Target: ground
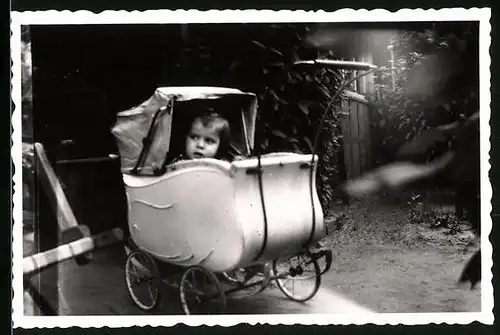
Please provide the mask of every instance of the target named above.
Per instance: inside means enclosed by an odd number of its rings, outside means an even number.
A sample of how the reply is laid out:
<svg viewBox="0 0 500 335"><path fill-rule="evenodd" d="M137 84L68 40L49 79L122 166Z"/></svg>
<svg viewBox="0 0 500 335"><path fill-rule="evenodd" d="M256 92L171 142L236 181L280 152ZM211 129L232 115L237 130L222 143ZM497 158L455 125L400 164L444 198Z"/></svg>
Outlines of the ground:
<svg viewBox="0 0 500 335"><path fill-rule="evenodd" d="M407 204L407 197L400 195L395 199L385 197L354 202L349 206L335 205L327 218L328 234L320 243L333 250L333 263L330 271L323 276L321 289L309 305L299 305L285 299L276 288L271 288L258 296L243 302L235 302L230 309L235 313L333 313L347 309L347 303L335 294L339 294L373 311L385 313L416 312L480 312L480 286L473 290L466 286L457 284L457 280L464 265L477 248L477 243L466 225L460 225L461 231L448 234L449 228L434 229L430 227L433 215L427 214L427 218L420 222L411 219L412 215L423 213L452 213L452 207L445 202L426 197L419 211ZM137 314L138 310L128 298L123 280L123 247L96 253L91 265L79 268L72 260L62 265L63 282L59 287L64 293L71 310L76 314ZM167 307L162 313L175 314L179 312L178 307ZM25 254L30 253L29 243L25 243Z"/></svg>
<svg viewBox="0 0 500 335"><path fill-rule="evenodd" d="M436 217L432 213L454 217L454 208L442 196L429 194L423 200L419 211L418 205L408 205L411 195L400 194L396 199L387 197L352 202L350 206L335 205L332 211L333 215L328 220L329 235L322 241L323 245L331 248L335 256L330 272L324 277L323 285L345 295L361 304L378 312L479 312L481 307L480 286L472 290L466 285L458 285L457 281L466 262L477 249L478 243L466 223L456 225L459 231L449 235L449 228L433 229L430 222L422 222L416 223L410 219L412 213L428 213L429 218ZM334 222L343 214L348 217Z"/></svg>

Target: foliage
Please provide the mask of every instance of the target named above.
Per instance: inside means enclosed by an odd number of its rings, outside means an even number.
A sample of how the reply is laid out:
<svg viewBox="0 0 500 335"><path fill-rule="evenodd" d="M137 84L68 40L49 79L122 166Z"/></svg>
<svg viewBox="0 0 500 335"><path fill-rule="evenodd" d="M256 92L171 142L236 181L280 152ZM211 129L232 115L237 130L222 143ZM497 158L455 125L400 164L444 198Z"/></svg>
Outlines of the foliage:
<svg viewBox="0 0 500 335"><path fill-rule="evenodd" d="M449 235L455 235L462 232L462 230L458 219L455 214L432 211L428 212L423 209L424 204L421 195L415 193L407 203L410 210L409 215L409 222L416 225L425 225L432 229L444 230L444 234Z"/></svg>
<svg viewBox="0 0 500 335"><path fill-rule="evenodd" d="M265 89L258 92L260 100L259 126L262 131L260 143L262 152L289 151L303 153L312 153L315 139L319 131L321 131L316 153L319 155L319 161L317 183L322 207L328 212L333 196L334 187L339 184L337 155L339 151L340 124L334 109L329 111L322 129L318 128L320 119L333 96L337 91L343 79L341 72L330 69L303 69L291 67L283 71L272 72L265 64L270 64L270 60L264 61L262 67L262 71L267 74L263 81L266 85ZM298 60L318 57L308 49L302 46L302 40L308 32L307 27L299 33L295 32L291 43L283 46L268 41L267 49L279 49L283 55L283 63L288 64ZM284 32L276 32L276 42L283 38ZM340 98L335 103L336 107L341 103ZM296 31L298 28L284 27Z"/></svg>
<svg viewBox="0 0 500 335"><path fill-rule="evenodd" d="M373 120L374 133L388 152L395 153L402 144L413 139L430 127L459 120L462 115L470 116L477 108L478 85L477 74L477 26L463 24L458 28L453 25L434 25L432 29L409 31L400 34L392 43L394 66L389 60L384 68L379 72L373 98L378 107L378 114Z"/></svg>

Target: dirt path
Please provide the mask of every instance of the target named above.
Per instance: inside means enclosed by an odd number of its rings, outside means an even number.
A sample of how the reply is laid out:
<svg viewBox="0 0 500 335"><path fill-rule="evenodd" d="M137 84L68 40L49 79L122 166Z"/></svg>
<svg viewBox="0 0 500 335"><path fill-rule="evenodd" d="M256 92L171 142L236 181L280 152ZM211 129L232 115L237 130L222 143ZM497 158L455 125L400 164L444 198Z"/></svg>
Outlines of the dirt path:
<svg viewBox="0 0 500 335"><path fill-rule="evenodd" d="M439 252L424 249L407 251L395 248L391 249L381 247L365 249L349 258L337 255L336 261L330 272L324 278L324 286L329 287L353 299L362 305L379 312L475 312L480 311L480 289L471 291L468 287L459 287L456 282L465 262L471 255L444 255Z"/></svg>
<svg viewBox="0 0 500 335"><path fill-rule="evenodd" d="M335 210L336 214L345 213L349 216L344 220L344 224L338 231L330 224L330 235L322 242L333 249L334 260L331 270L324 276L323 285L343 294L363 305L378 312L479 312L481 308L480 285L473 290L467 285L458 286L457 281L466 262L476 250L472 234L464 229L461 234L447 235L445 230L431 230L426 224L416 225L408 220L409 209L405 207L375 203L366 203L345 207L338 206ZM450 211L450 208L440 206L440 211Z"/></svg>

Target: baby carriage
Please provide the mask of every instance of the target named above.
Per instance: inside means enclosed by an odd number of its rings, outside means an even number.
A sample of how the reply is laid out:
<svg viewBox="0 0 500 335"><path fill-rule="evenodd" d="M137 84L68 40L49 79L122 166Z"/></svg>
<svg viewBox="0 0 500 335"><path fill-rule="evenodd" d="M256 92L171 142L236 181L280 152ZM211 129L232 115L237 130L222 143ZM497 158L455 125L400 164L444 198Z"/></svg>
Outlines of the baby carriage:
<svg viewBox="0 0 500 335"><path fill-rule="evenodd" d="M243 292L260 292L273 282L289 298L296 301L310 300L320 288L322 274L329 270L331 262L331 251L321 250L313 252L311 247L325 235L324 219L315 184L317 158L316 154L274 153L261 155L253 148L257 110L257 98L255 94L231 88L211 87L160 87L145 103L118 114L116 123L112 131L117 140L128 205L129 251L125 266L125 278L130 296L137 306L144 310L151 310L157 306L160 299L161 284L165 283L178 289L183 310L186 314L203 313L223 313L227 297ZM231 132L230 154L238 159L227 161L210 158L177 161L173 159L181 150L187 118L208 105L221 113L229 121ZM259 276L241 278L237 275L246 272L259 265ZM326 265L321 270L318 260L325 255Z"/></svg>

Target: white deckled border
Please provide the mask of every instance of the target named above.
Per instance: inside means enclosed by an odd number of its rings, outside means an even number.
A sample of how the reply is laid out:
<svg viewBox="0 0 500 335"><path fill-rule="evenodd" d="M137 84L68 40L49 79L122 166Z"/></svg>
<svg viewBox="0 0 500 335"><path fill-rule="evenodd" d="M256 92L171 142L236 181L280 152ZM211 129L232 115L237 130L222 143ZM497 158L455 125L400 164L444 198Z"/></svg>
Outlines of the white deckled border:
<svg viewBox="0 0 500 335"><path fill-rule="evenodd" d="M267 10L210 10L206 11L190 10L158 10L136 11L111 11L107 10L97 14L90 11L57 11L53 10L33 12L12 12L12 20L18 24L46 24L50 25L65 24L139 24L162 23L252 23L275 22L394 22L421 21L471 21L482 20L489 21L490 13L490 8L452 8L448 9L431 9L427 10L419 9L402 9L396 12L391 12L385 9L365 10L344 9L333 12L318 11L288 10L277 11Z"/></svg>
<svg viewBox="0 0 500 335"><path fill-rule="evenodd" d="M14 222L13 235L13 289L15 293L12 303L14 327L32 328L41 327L90 327L171 326L180 323L192 326L203 325L212 325L230 326L242 323L254 324L287 324L322 325L333 324L346 325L351 324L360 325L370 323L381 325L394 325L398 324L417 325L433 323L466 324L476 321L491 325L494 320L493 312L492 261L492 248L489 238L492 223L490 215L491 208L492 191L488 176L490 168L489 158L490 144L490 54L491 8L454 8L437 10L407 9L391 12L383 9L369 10L342 9L335 12L309 11L234 10L226 11L168 10L140 11L105 11L98 14L88 11L66 11L12 12L11 35L12 75L12 99L15 105L12 121L13 130L12 137L13 142L11 153L16 169L14 176L13 215ZM180 23L253 23L276 22L375 22L434 21L480 21L480 137L481 141L480 150L482 203L481 207L482 225L481 242L482 254L481 313L442 313L366 314L348 315L340 314L318 315L314 314L302 315L235 315L203 317L195 316L83 316L33 317L23 316L22 252L22 193L21 160L21 113L19 108L21 104L20 25L129 24Z"/></svg>
<svg viewBox="0 0 500 335"><path fill-rule="evenodd" d="M22 237L23 229L23 211L22 207L23 201L22 196L23 192L22 187L22 156L21 107L21 32L20 24L15 24L12 19L11 28L11 48L12 70L11 86L12 84L11 98L14 106L12 106L13 112L11 120L12 126L12 142L11 155L15 171L13 175L13 187L14 193L12 199L13 207L12 212L12 216L14 223L12 233L12 289L14 294L12 302L13 323L16 324L16 315L20 317L23 313L23 282L22 278L23 270L23 241Z"/></svg>

